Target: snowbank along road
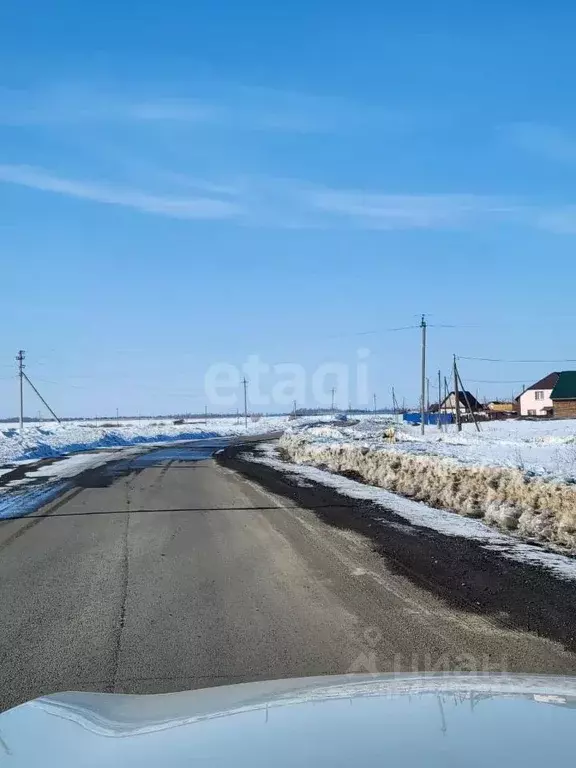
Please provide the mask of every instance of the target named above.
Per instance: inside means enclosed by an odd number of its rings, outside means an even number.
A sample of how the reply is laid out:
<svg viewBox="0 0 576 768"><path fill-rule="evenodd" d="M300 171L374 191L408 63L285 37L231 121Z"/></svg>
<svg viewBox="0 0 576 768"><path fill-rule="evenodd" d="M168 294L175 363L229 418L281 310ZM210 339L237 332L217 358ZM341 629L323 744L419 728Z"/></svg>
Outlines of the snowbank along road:
<svg viewBox="0 0 576 768"><path fill-rule="evenodd" d="M336 673L464 670L576 674L576 642L574 628L575 582L526 563L515 562L472 541L411 524L382 507L271 466L247 460L258 449L235 447L213 457L218 444L203 442L125 454L121 452L66 478L67 487L47 504L19 518L0 521L0 623L0 706L4 709L45 693L72 689L120 692L164 692L255 680Z"/></svg>

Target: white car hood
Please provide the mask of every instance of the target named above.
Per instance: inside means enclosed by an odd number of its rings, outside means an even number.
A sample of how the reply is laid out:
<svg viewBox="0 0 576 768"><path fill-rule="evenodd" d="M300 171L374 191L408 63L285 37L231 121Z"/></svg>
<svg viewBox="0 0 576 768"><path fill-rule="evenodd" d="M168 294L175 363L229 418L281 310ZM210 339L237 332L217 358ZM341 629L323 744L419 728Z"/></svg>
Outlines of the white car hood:
<svg viewBox="0 0 576 768"><path fill-rule="evenodd" d="M181 693L142 696L89 693L63 693L34 700L0 715L0 756L10 766L61 767L128 766L169 768L194 765L227 766L375 766L477 766L520 765L525 768L561 761L571 763L576 725L576 679L559 677L447 675L413 676L351 676L274 681L212 688Z"/></svg>

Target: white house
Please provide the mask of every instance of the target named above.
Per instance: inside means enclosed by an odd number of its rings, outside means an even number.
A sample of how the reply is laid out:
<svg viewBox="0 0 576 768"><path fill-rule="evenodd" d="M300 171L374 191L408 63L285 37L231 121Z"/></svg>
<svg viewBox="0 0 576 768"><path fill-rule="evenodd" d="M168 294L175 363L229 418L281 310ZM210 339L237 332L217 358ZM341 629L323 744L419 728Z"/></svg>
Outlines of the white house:
<svg viewBox="0 0 576 768"><path fill-rule="evenodd" d="M559 378L559 372L553 372L548 375L523 391L521 395L517 398L519 403L519 411L521 416L548 416L552 415L553 403L551 399L551 394Z"/></svg>

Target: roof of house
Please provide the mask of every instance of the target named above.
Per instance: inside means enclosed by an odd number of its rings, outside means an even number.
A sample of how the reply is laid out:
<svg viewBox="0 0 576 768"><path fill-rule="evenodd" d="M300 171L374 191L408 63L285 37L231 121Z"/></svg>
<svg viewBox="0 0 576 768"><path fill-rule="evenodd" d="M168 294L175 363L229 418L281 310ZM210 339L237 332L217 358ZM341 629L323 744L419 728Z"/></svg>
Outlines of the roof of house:
<svg viewBox="0 0 576 768"><path fill-rule="evenodd" d="M558 381L560 374L559 372L552 372L545 377L538 381L534 384L528 387L524 391L534 390L538 390L553 389L556 385Z"/></svg>
<svg viewBox="0 0 576 768"><path fill-rule="evenodd" d="M514 399L518 401L520 397L524 394L529 391L536 390L552 390L555 386L558 381L560 374L559 372L552 372L532 385L524 389L524 390Z"/></svg>
<svg viewBox="0 0 576 768"><path fill-rule="evenodd" d="M470 405L473 410L481 410L483 407L479 401L468 391L464 392L460 389L458 393L459 397L459 400L463 407L467 407L465 394ZM454 391L451 391L446 398L442 401L442 405L446 402L450 400L454 395Z"/></svg>
<svg viewBox="0 0 576 768"><path fill-rule="evenodd" d="M564 371L559 374L558 380L552 392L551 397L552 400L570 399L576 399L576 371Z"/></svg>

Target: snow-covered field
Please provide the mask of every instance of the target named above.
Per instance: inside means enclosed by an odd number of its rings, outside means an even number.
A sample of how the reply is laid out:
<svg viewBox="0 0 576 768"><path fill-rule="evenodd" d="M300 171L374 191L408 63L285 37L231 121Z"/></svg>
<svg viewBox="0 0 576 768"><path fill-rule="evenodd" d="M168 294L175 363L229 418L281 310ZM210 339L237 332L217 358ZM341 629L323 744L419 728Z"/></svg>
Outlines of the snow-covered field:
<svg viewBox="0 0 576 768"><path fill-rule="evenodd" d="M335 472L352 474L371 484L438 507L483 520L531 539L543 540L576 550L576 421L536 422L506 421L483 424L481 433L476 433L473 425L466 425L459 435L453 426L444 432L430 426L423 438L418 428L393 425L387 417L361 418L358 424L349 426L330 424L290 426L280 443L284 456L295 462L325 467Z"/></svg>
<svg viewBox="0 0 576 768"><path fill-rule="evenodd" d="M395 429L395 443L384 435L394 424L393 419L385 416L373 417L361 417L358 424L351 426L331 424L311 426L297 422L286 431L306 438L309 442L319 445L361 444L368 447L386 450L398 450L416 455L432 455L450 459L469 466L483 466L516 468L530 474L562 481L576 481L576 420L530 422L512 420L481 423L481 433L477 432L473 424L464 424L462 433L458 433L452 425L442 432L436 427L428 425L424 438L420 433L420 427L398 425Z"/></svg>
<svg viewBox="0 0 576 768"><path fill-rule="evenodd" d="M15 462L30 461L100 448L110 448L158 442L164 442L209 437L258 434L283 428L287 422L286 417L264 417L256 421L248 420L248 429L244 429L244 421L232 418L202 420L176 425L171 419L123 420L116 422L97 423L90 421L77 421L61 423L27 423L21 436L17 424L0 422L0 466Z"/></svg>

